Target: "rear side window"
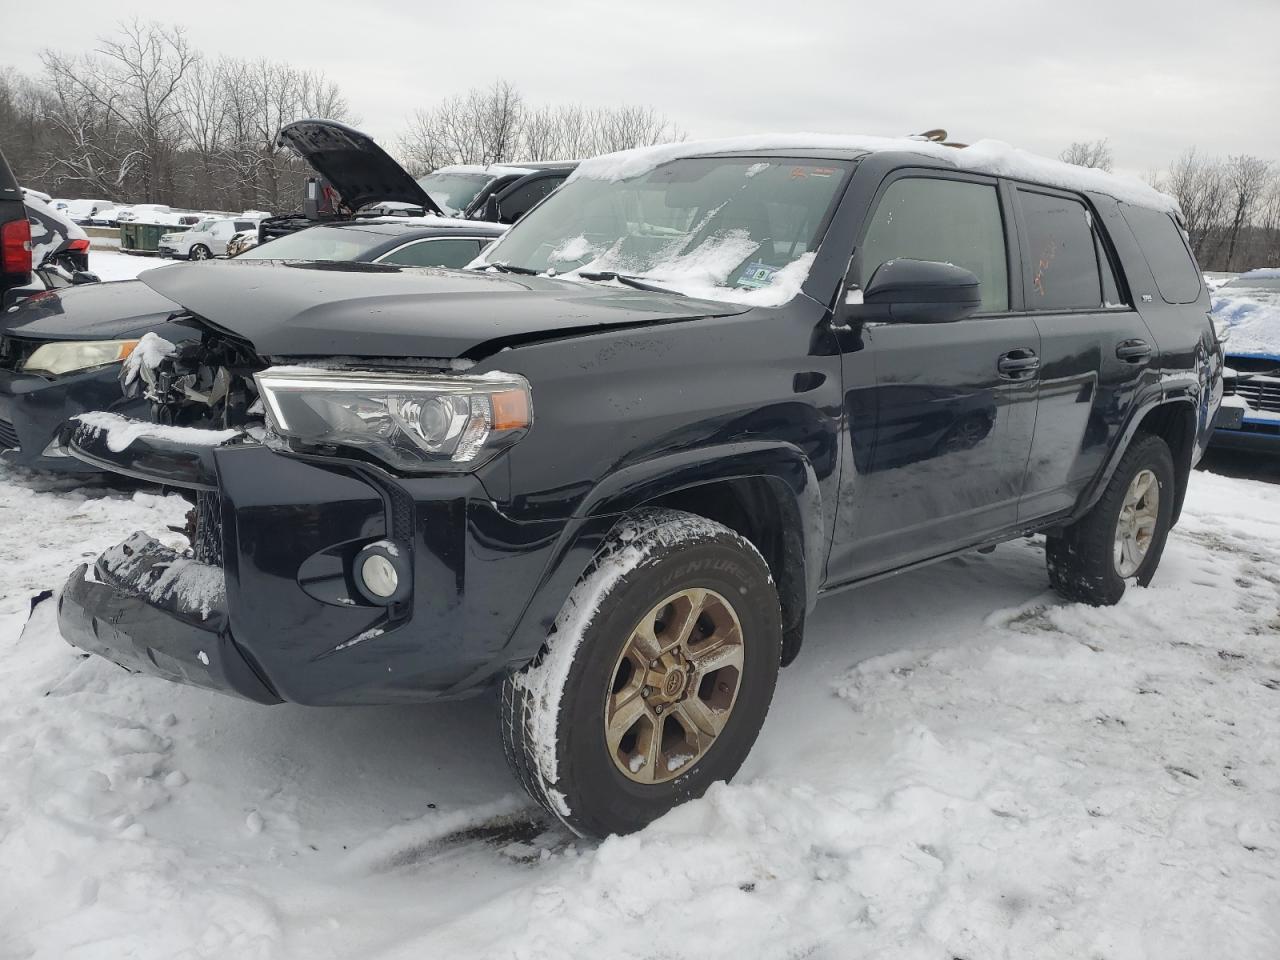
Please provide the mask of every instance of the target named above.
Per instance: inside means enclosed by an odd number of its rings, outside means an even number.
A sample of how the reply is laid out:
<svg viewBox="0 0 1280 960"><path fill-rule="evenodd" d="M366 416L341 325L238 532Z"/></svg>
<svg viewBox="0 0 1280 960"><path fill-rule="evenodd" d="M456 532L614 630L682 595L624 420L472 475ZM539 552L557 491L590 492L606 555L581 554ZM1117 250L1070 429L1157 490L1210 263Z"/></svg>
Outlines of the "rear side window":
<svg viewBox="0 0 1280 960"><path fill-rule="evenodd" d="M881 197L862 245L860 286L865 287L880 265L892 259L911 259L952 263L972 272L980 279L983 313L1005 312L1009 307L1007 248L998 195L995 186L958 180L908 177L894 181Z"/></svg>
<svg viewBox="0 0 1280 960"><path fill-rule="evenodd" d="M1118 298L1115 281L1093 225L1092 215L1083 203L1074 199L1019 189L1018 195L1026 228L1027 279L1026 288L1027 307L1032 310L1100 309L1106 303L1115 303ZM1104 272L1109 290L1104 291Z"/></svg>
<svg viewBox="0 0 1280 960"><path fill-rule="evenodd" d="M1163 300L1170 303L1190 303L1198 300L1201 290L1201 280L1199 271L1183 237L1182 232L1170 215L1156 211L1121 203L1121 212L1143 251Z"/></svg>

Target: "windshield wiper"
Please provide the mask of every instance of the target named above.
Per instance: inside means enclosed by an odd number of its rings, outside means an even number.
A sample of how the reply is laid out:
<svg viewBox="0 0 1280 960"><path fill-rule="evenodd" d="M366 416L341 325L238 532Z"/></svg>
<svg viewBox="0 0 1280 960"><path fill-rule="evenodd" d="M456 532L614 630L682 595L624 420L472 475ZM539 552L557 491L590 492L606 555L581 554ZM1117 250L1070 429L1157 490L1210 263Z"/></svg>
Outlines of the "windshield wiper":
<svg viewBox="0 0 1280 960"><path fill-rule="evenodd" d="M537 270L521 266L517 266L503 262L490 262L476 268L482 270L489 268L493 268L502 273L535 276L539 274Z"/></svg>
<svg viewBox="0 0 1280 960"><path fill-rule="evenodd" d="M628 286L638 289L655 292L676 294L680 292L636 277L611 271L589 272L578 271L572 275L591 281L603 281L614 280Z"/></svg>

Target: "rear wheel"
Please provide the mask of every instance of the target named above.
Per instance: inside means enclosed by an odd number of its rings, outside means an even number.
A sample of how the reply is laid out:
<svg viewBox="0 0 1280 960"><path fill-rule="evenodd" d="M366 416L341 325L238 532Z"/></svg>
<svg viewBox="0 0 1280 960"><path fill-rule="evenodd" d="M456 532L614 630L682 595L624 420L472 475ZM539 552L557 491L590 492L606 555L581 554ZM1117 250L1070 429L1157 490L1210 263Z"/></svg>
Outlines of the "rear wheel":
<svg viewBox="0 0 1280 960"><path fill-rule="evenodd" d="M778 672L783 637L778 599L765 561L750 543L722 525L687 513L653 509L624 520L606 542L568 600L539 659L504 684L502 730L508 761L531 795L577 834L595 836L635 831L683 801L700 796L713 782L732 778L750 750L767 714Z"/></svg>
<svg viewBox="0 0 1280 960"><path fill-rule="evenodd" d="M1119 601L1130 579L1143 587L1149 585L1158 566L1171 524L1175 483L1174 467L1169 449L1162 437L1141 434L1127 450L1100 500L1081 520L1047 539L1046 556L1051 585L1066 598L1095 605L1110 605Z"/></svg>

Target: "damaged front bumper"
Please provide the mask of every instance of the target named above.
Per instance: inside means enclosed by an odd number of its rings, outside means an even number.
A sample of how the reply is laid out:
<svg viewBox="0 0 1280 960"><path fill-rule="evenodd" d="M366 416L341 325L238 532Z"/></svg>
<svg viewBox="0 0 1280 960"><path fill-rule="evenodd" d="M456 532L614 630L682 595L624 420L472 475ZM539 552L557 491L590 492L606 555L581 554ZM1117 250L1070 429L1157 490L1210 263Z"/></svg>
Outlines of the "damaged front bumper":
<svg viewBox="0 0 1280 960"><path fill-rule="evenodd" d="M68 581L58 601L59 628L64 638L74 646L113 661L127 670L236 694L261 703L278 703L280 699L261 679L232 640L229 631L223 570L185 556L140 532L105 552L92 566L80 564Z"/></svg>
<svg viewBox="0 0 1280 960"><path fill-rule="evenodd" d="M503 514L475 474L398 477L372 464L333 457L289 457L243 437L219 443L188 442L181 431L135 430L122 446L122 433L80 421L66 441L71 455L96 466L191 491L197 504L192 557L138 535L72 575L61 597L58 619L70 643L139 671L267 702L280 700L313 705L412 702L463 696L533 657L542 639L513 641L518 623L549 567L564 521L516 522ZM359 559L370 548L388 551L410 589L382 602L362 593L355 574ZM222 593L201 593L192 587L198 577L221 577Z"/></svg>

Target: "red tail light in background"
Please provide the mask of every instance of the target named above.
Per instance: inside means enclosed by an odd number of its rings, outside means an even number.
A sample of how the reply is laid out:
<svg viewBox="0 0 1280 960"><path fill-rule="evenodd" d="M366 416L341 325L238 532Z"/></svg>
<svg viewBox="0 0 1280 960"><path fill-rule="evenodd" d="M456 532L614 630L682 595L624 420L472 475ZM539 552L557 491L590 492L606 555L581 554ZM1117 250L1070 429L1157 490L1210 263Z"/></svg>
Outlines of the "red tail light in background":
<svg viewBox="0 0 1280 960"><path fill-rule="evenodd" d="M87 253L90 248L90 239L77 239L71 240L68 244L68 250L77 253Z"/></svg>
<svg viewBox="0 0 1280 960"><path fill-rule="evenodd" d="M30 274L32 267L30 222L24 218L7 222L0 226L0 272L11 274Z"/></svg>

